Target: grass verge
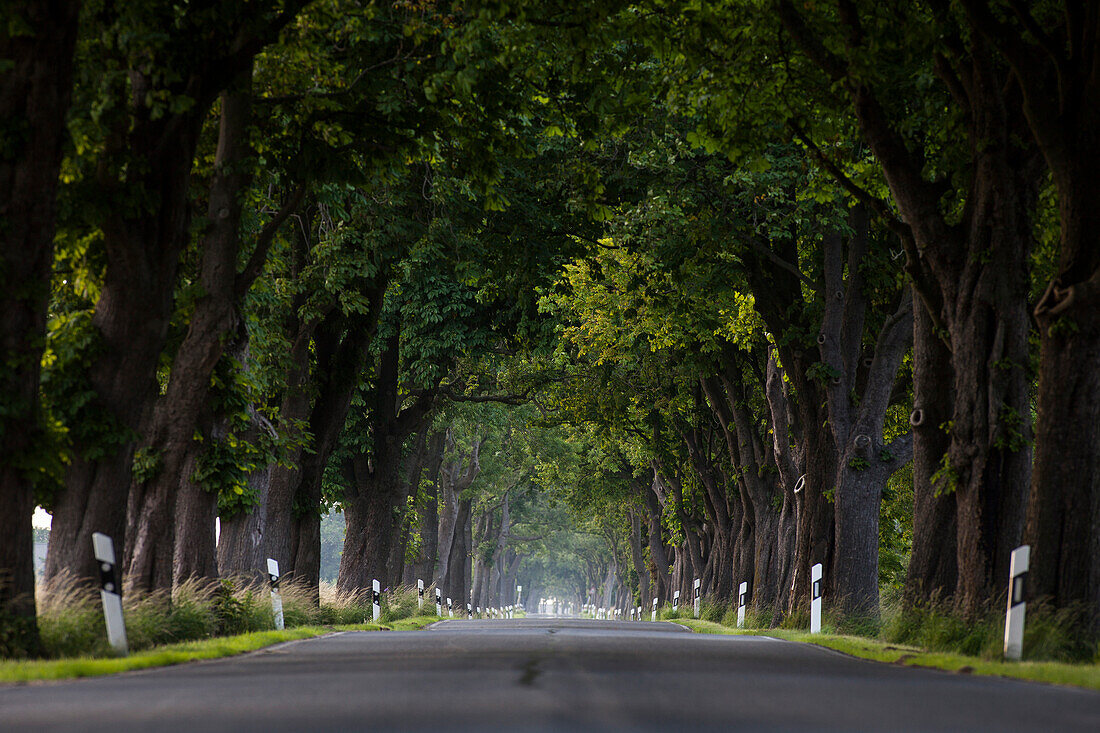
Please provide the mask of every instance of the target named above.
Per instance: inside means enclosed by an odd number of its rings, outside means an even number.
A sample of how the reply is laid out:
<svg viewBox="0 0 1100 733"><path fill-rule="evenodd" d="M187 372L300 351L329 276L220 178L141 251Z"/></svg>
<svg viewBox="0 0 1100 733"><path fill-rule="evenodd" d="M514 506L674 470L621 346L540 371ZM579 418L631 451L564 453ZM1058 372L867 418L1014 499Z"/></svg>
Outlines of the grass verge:
<svg viewBox="0 0 1100 733"><path fill-rule="evenodd" d="M372 623L328 626L300 626L281 631L267 630L155 647L124 657L103 658L81 657L52 660L0 660L0 683L22 683L96 676L179 664L199 660L228 657L286 642L316 637L340 631L415 630L437 621L437 617L418 616L399 620L382 625Z"/></svg>
<svg viewBox="0 0 1100 733"><path fill-rule="evenodd" d="M735 629L707 620L677 618L673 622L689 627L697 633L732 635L757 635L813 644L863 659L905 666L930 668L959 673L1008 677L1054 684L1071 685L1100 691L1100 664L1073 664L1058 662L1014 662L994 661L953 653L931 652L918 648L861 637L826 634L811 634L801 631L777 629Z"/></svg>

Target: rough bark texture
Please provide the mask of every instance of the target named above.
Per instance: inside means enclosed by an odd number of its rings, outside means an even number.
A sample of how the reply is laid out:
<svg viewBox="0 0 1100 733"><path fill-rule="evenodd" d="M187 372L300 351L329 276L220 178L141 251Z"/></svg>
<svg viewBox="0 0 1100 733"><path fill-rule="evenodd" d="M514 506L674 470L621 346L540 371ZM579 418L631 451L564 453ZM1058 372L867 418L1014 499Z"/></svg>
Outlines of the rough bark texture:
<svg viewBox="0 0 1100 733"><path fill-rule="evenodd" d="M33 475L37 453L44 441L39 412L39 379L50 285L56 212L56 193L72 85L72 64L80 2L63 0L17 1L5 10L7 24L0 33L0 111L0 127L5 131L4 149L0 153L0 306L0 460L0 538L0 613L9 612L27 621L24 629L14 631L13 644L36 652L33 552L31 518L35 505ZM22 35L9 35L19 18L30 32Z"/></svg>
<svg viewBox="0 0 1100 733"><path fill-rule="evenodd" d="M828 366L833 376L826 387L829 423L836 446L841 449L834 486L836 541L834 600L845 614L879 615L879 518L882 492L891 474L911 460L912 433L903 434L886 445L882 432L899 368L912 340L912 298L908 287L901 290L895 312L885 318L872 349L863 347L869 307L860 266L869 249L869 225L863 207L857 206L850 217L853 234L846 244L839 235L826 236L824 246L824 315L819 341L822 363Z"/></svg>
<svg viewBox="0 0 1100 733"><path fill-rule="evenodd" d="M254 581L265 577L266 559L264 548L265 523L267 512L267 498L271 478L272 466L261 466L249 475L250 490L258 497L257 505L248 512L240 512L220 517L221 531L217 547L217 564L222 577L238 577Z"/></svg>
<svg viewBox="0 0 1100 733"><path fill-rule="evenodd" d="M389 576L387 564L395 534L394 513L404 498L405 483L401 475L405 440L414 433L422 431L434 399L434 390L423 394L411 405L405 406L399 388L400 341L397 335L389 339L380 359L368 402L372 450L371 455L359 454L351 462L346 489L345 512L347 530L337 583L339 590L351 591L369 587L373 579L383 579Z"/></svg>
<svg viewBox="0 0 1100 733"><path fill-rule="evenodd" d="M660 605L670 597L671 591L670 563L662 534L662 511L655 487L658 480L655 473L649 481L635 483L641 493L645 505L648 528L649 550L649 570L654 589L653 597L657 598Z"/></svg>
<svg viewBox="0 0 1100 733"><path fill-rule="evenodd" d="M630 532L630 542L631 556L635 571L637 575L639 584L639 592L638 605L647 607L653 597L651 587L650 576L645 564L642 548L642 536L640 510L632 507L630 514L631 527Z"/></svg>
<svg viewBox="0 0 1100 733"><path fill-rule="evenodd" d="M216 26L193 26L171 30L142 56L142 68L129 69L127 98L113 100L129 112L116 116L98 163L96 184L108 203L100 220L88 223L102 230L107 265L92 321L99 340L85 376L95 396L78 423L96 426L97 434L77 430L73 435L74 456L55 507L46 572L50 578L65 569L87 579L97 573L89 536L96 530L111 535L127 557L135 556L129 548L154 547L157 551L144 554L135 575L139 585L163 586L170 582L172 553L157 546L170 520L164 487L155 487L153 500L159 508L150 513L138 537L126 537L128 494L136 436L144 435L158 391L156 372L173 311L179 257L190 237L191 173L201 127L215 99L295 14L301 3L290 0L278 14L238 16ZM164 111L159 103L164 97L193 99L193 104L178 112ZM173 74L163 74L160 64L172 64ZM146 504L145 497L138 497L135 508Z"/></svg>
<svg viewBox="0 0 1100 733"><path fill-rule="evenodd" d="M1096 245L1100 222L1100 184L1095 173L1100 160L1100 4L1067 2L1057 22L1044 29L1024 4L1015 5L1008 23L994 17L985 1L963 1L973 31L993 45L1007 60L1024 93L1018 101L1051 174L1058 194L1061 230L1057 273L1035 311L1041 338L1039 401L1034 472L1031 485L1026 537L1032 548L1029 589L1035 597L1045 597L1061 608L1082 608L1092 635L1100 634L1100 420L1100 246Z"/></svg>
<svg viewBox="0 0 1100 733"><path fill-rule="evenodd" d="M817 349L809 344L786 338L778 346L777 350L792 389L793 405L784 416L801 445L798 456L803 474L791 485L792 471L786 470L784 492L790 491L795 505L795 540L788 585L782 592L788 599L786 611L790 613L808 602L810 591L810 569L815 562L823 565L827 584L832 582L834 535L833 506L825 495L836 477L837 449L828 423L827 400L824 386L814 377ZM785 333L793 328L811 333L817 324L803 322L805 314L790 314L788 304L802 300L801 282L792 271L776 264L776 260L789 263L798 262L797 244L791 239L778 239L769 243L774 259L759 257L749 262L748 279L759 312L772 333ZM793 463L789 455L784 461L777 461L777 468ZM802 486L798 492L793 492L796 485Z"/></svg>
<svg viewBox="0 0 1100 733"><path fill-rule="evenodd" d="M868 53L860 19L853 4L842 5L839 16L845 30L845 56L828 50L789 0L780 0L779 9L784 26L809 58L847 90L858 123L881 168L903 221L895 224L907 251L907 269L934 321L948 331L952 358L955 402L946 462L940 474L942 489L956 492L958 577L955 603L968 617L976 617L1006 571L1011 548L1020 540L1024 503L1020 490L1030 478L1030 410L1026 390L1028 316L1026 312L1028 258L1031 242L1031 216L1039 173L1033 148L1018 107L1019 87L976 32L963 52L956 28L944 26L950 49L936 60L935 70L963 113L968 145L970 179L961 221L949 224L940 205L944 187L925 178L924 150L912 150L872 88L848 58Z"/></svg>
<svg viewBox="0 0 1100 733"><path fill-rule="evenodd" d="M236 298L241 202L249 179L243 163L250 152L249 143L251 64L232 89L223 94L220 132L211 187L199 278L204 294L195 305L188 330L174 358L166 393L158 399L141 450L156 458L158 468L149 476L136 476L131 488L127 535L131 538L125 560L125 570L130 587L143 590L169 588L191 576L215 578L213 520L216 510L216 494L207 500L202 489L190 481L198 455L192 446L195 433L203 427L200 422L207 417L211 378L229 335L237 326ZM175 536L177 525L186 533L177 543ZM177 503L180 494L186 499L182 505Z"/></svg>
<svg viewBox="0 0 1100 733"><path fill-rule="evenodd" d="M947 452L950 440L943 427L950 419L950 406L953 402L953 377L950 365L950 352L942 339L935 333L932 321L925 308L917 306L914 315L913 385L915 397L910 422L913 429L914 462L913 469L913 539L905 586L905 600L909 604L944 601L953 596L957 581L956 530L956 498L954 492L940 492L932 479Z"/></svg>

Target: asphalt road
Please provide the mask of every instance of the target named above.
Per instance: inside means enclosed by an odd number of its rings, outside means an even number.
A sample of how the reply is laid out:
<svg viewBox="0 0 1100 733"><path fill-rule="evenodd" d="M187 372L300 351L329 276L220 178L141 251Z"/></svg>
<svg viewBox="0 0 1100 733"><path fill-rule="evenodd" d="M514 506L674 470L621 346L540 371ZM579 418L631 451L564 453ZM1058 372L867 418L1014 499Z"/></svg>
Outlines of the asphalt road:
<svg viewBox="0 0 1100 733"><path fill-rule="evenodd" d="M239 657L93 679L0 688L0 731L295 731L299 730L550 731L604 730L729 731L1100 731L1100 693L1022 682L888 666L850 658L818 647L758 637L696 635L670 623L526 619L511 621L447 621L420 632L351 632L286 644Z"/></svg>

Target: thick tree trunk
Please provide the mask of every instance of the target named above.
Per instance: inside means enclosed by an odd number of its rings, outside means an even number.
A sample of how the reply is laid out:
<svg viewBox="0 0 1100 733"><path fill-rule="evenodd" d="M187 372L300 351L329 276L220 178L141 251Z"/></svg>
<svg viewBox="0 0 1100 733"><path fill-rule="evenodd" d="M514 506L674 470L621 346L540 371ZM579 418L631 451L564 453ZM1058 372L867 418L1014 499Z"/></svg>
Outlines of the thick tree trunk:
<svg viewBox="0 0 1100 733"><path fill-rule="evenodd" d="M221 531L217 548L217 563L221 577L240 577L249 582L258 581L265 577L266 562L265 545L265 522L267 515L267 500L272 471L272 465L257 468L248 478L251 491L258 497L258 504L249 511L230 514L224 514L220 517Z"/></svg>
<svg viewBox="0 0 1100 733"><path fill-rule="evenodd" d="M1041 327L1039 405L1035 470L1030 492L1026 539L1032 546L1030 581L1032 597L1049 599L1060 608L1079 608L1087 618L1084 625L1094 636L1100 636L1100 418L1100 285L1100 244L1096 241L1100 225L1100 185L1095 176L1095 167L1100 158L1100 148L1093 139L1091 146L1080 141L1073 147L1083 155L1054 178L1061 180L1062 251L1058 275L1035 312ZM1090 97L1094 107L1100 92Z"/></svg>
<svg viewBox="0 0 1100 733"><path fill-rule="evenodd" d="M215 492L208 491L187 478L194 473L200 453L195 449L184 464L177 502L174 527L173 586L177 587L189 579L212 580L218 578L216 528L218 497Z"/></svg>
<svg viewBox="0 0 1100 733"><path fill-rule="evenodd" d="M294 16L296 0L275 17L259 21L254 14L232 16L222 24L173 28L167 45L191 44L188 61L167 76L146 71L161 61L143 56L145 50L154 55L159 49L142 49L142 68L128 69L128 89L116 92L115 105L128 105L129 114L119 115L100 154L96 182L106 199L101 220L88 223L102 231L106 262L104 280L92 319L98 342L85 376L95 396L70 429L75 455L56 503L46 573L51 577L66 569L82 579L96 576L89 535L96 530L110 534L128 559L138 542L151 546L164 534L164 508L157 510L138 538L125 537L127 520L122 507L142 507L148 497L160 501L161 489L127 503L135 436L144 437L158 391L156 375L173 310L179 256L191 236L191 172L200 132L216 96L250 65L252 57ZM132 568L137 586L166 585L163 557L172 553L156 550ZM164 113L159 104L165 96L190 98L192 104L179 113Z"/></svg>
<svg viewBox="0 0 1100 733"><path fill-rule="evenodd" d="M127 580L132 588L144 590L173 587L173 568L163 569L165 555L179 555L179 568L186 574L177 580L182 583L192 574L207 578L215 574L211 523L208 532L203 525L214 516L215 508L189 480L196 457L192 442L208 409L211 375L223 354L228 334L236 328L237 266L243 193L249 181L244 162L250 152L248 132L251 116L251 64L231 90L223 93L220 131L212 181L199 277L204 295L196 303L186 335L175 355L166 392L157 402L141 448L144 454L156 457L159 467L148 476L137 476L131 488L127 535L135 539L129 544L125 562ZM173 535L177 524L189 533L177 543ZM188 497L183 505L177 504L177 493Z"/></svg>
<svg viewBox="0 0 1100 733"><path fill-rule="evenodd" d="M155 212L131 218L132 206L112 206L103 227L108 262L103 286L92 320L102 344L88 370L89 383L96 396L97 422L111 432L142 433L157 393L156 372L172 312L178 257L190 234L188 196L191 166L205 107L180 117L150 120L143 117L148 111L139 102L128 140L140 173L123 184L102 184L114 196L133 195L134 190L150 192L160 204ZM75 457L66 475L65 487L56 500L46 572L50 578L67 569L80 578L94 578L98 568L92 553L91 533L98 531L112 536L125 557L131 557L130 547L157 543L169 521L171 507L162 506L140 537L127 537L128 498L134 443L126 438L106 446L99 435L77 433L73 441ZM159 554L149 553L136 572L138 586L165 587L171 583L171 549ZM134 99L143 99L149 82L138 74Z"/></svg>
<svg viewBox="0 0 1100 733"><path fill-rule="evenodd" d="M444 586L444 595L457 601L461 598L464 605L468 596L467 591L469 579L468 575L470 562L469 545L467 539L468 527L470 520L471 499L459 499L457 507L454 533L454 538L450 548L448 562L448 573Z"/></svg>
<svg viewBox="0 0 1100 733"><path fill-rule="evenodd" d="M1041 341L1035 465L1031 483L1026 538L1032 546L1029 591L1033 597L1050 599L1056 607L1082 611L1082 628L1094 639L1100 636L1100 419L1100 247L1096 241L1100 225L1100 183L1095 172L1100 164L1100 46L1100 8L1094 3L1068 3L1060 21L1045 38L991 20L987 6L972 1L964 2L974 30L988 38L1005 55L1023 89L1020 102L1030 128L1049 167L1058 196L1061 231L1057 273L1035 310Z"/></svg>
<svg viewBox="0 0 1100 733"><path fill-rule="evenodd" d="M883 443L883 429L899 367L912 339L912 298L908 288L901 290L895 312L885 318L872 349L865 348L866 313L870 308L859 266L869 251L869 224L861 206L854 209L850 221L854 234L846 244L839 234L825 237L824 250L825 311L818 340L822 361L834 375L826 389L829 423L836 445L841 448L835 485L836 562L834 572L834 601L845 614L879 615L879 520L882 491L892 472L909 461L911 454L911 433L904 434L887 445Z"/></svg>
<svg viewBox="0 0 1100 733"><path fill-rule="evenodd" d="M793 3L783 0L779 9L784 26L811 59L847 89L859 125L882 170L903 221L895 224L907 251L907 269L933 319L949 333L955 398L947 457L937 483L941 490L956 492L958 578L955 603L966 616L976 618L1006 572L1011 549L1019 541L1024 505L1019 486L1028 484L1030 473L1030 406L1027 398L1028 324L1026 309L1031 222L1039 173L1035 152L1018 106L1019 87L982 38L997 22L970 33L966 54L941 56L936 69L962 110L968 135L970 183L959 224L947 222L941 182L927 180L926 150L914 152L865 79L849 67L849 58L829 55ZM850 4L839 14L850 39L846 54L864 56L857 12ZM978 3L966 3L968 12Z"/></svg>
<svg viewBox="0 0 1100 733"><path fill-rule="evenodd" d="M671 581L669 570L669 562L662 534L662 510L653 485L658 480L655 474L649 482L637 482L638 489L643 493L646 509L646 517L648 524L648 531L650 555L650 566L654 589L653 596L661 603L669 598Z"/></svg>
<svg viewBox="0 0 1100 733"><path fill-rule="evenodd" d="M72 90L72 65L81 2L74 0L23 0L5 9L5 25L0 32L0 126L5 132L4 152L0 162L0 274L0 430L0 538L0 614L10 613L23 622L23 628L9 630L13 644L33 654L39 650L35 616L32 514L36 504L31 476L45 441L40 419L39 386L53 255L58 176L66 134L64 121ZM24 33L10 33L21 26Z"/></svg>
<svg viewBox="0 0 1100 733"><path fill-rule="evenodd" d="M950 364L950 352L941 338L935 333L932 321L924 307L916 307L914 317L913 388L914 392L914 407L910 420L914 435L913 496L913 539L905 586L905 602L911 605L929 601L943 601L953 596L957 581L956 526L956 495L952 492L941 492L934 483L933 476L940 468L951 439L944 428L950 419L954 382Z"/></svg>
<svg viewBox="0 0 1100 733"><path fill-rule="evenodd" d="M401 493L401 482L397 470L391 470L382 475L376 468L365 481L361 476L358 481L359 495L344 505L347 528L337 583L338 591L349 592L370 588L373 579L383 579L385 575L385 565L394 528L394 505ZM400 456L400 446L390 446L386 449L388 461L397 462Z"/></svg>

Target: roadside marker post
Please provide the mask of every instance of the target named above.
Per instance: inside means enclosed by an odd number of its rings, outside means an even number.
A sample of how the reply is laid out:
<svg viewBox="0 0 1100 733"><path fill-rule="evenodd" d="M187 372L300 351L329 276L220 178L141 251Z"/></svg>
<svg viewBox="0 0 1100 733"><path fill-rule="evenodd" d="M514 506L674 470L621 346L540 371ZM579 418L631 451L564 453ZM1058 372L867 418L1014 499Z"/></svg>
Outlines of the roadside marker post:
<svg viewBox="0 0 1100 733"><path fill-rule="evenodd" d="M1026 579L1029 567L1030 555L1030 545L1023 545L1012 551L1010 563L1010 580L1005 627L1004 648L1004 658L1019 661L1022 657L1022 648L1025 622L1026 602Z"/></svg>
<svg viewBox="0 0 1100 733"><path fill-rule="evenodd" d="M280 575L278 562L272 558L267 558L267 565L270 588L272 608L275 628L278 630L284 630L284 622L283 607L279 588L280 582Z"/></svg>
<svg viewBox="0 0 1100 733"><path fill-rule="evenodd" d="M442 618L442 603L441 592L439 588L435 588L436 611L436 615Z"/></svg>
<svg viewBox="0 0 1100 733"><path fill-rule="evenodd" d="M117 566L112 539L107 535L97 532L92 535L94 555L99 565L100 585L100 593L104 611L105 623L109 645L119 654L123 656L128 655L128 644L122 607L120 575Z"/></svg>
<svg viewBox="0 0 1100 733"><path fill-rule="evenodd" d="M376 579L372 579L372 621L376 623L380 620L381 613L380 606L380 582Z"/></svg>
<svg viewBox="0 0 1100 733"><path fill-rule="evenodd" d="M636 610L637 612L637 619L639 622L642 618L642 607L639 605Z"/></svg>
<svg viewBox="0 0 1100 733"><path fill-rule="evenodd" d="M821 633L821 619L823 587L823 580L822 563L817 563L811 567L811 579L812 583L811 592L811 614L810 633Z"/></svg>
<svg viewBox="0 0 1100 733"><path fill-rule="evenodd" d="M678 611L680 592L679 590L675 590L673 597L673 612Z"/></svg>
<svg viewBox="0 0 1100 733"><path fill-rule="evenodd" d="M701 587L701 580L697 578L694 580L693 591L693 608L694 618L700 618Z"/></svg>
<svg viewBox="0 0 1100 733"><path fill-rule="evenodd" d="M521 585L517 585L516 598L516 605L517 607L522 605L522 600L521 602L523 586Z"/></svg>
<svg viewBox="0 0 1100 733"><path fill-rule="evenodd" d="M468 620L472 619L473 617L472 605L468 603L466 604L467 612L467 616Z"/></svg>
<svg viewBox="0 0 1100 733"><path fill-rule="evenodd" d="M418 591L418 609L422 611L423 607L424 599L424 594L425 590L424 586L424 582L422 579L418 579L417 583Z"/></svg>
<svg viewBox="0 0 1100 733"><path fill-rule="evenodd" d="M656 622L657 618L658 599L655 597L652 603L652 609L651 620Z"/></svg>
<svg viewBox="0 0 1100 733"><path fill-rule="evenodd" d="M448 613L449 617L452 618L454 617L453 600L449 597L445 600L447 601Z"/></svg>
<svg viewBox="0 0 1100 733"><path fill-rule="evenodd" d="M737 619L737 628L744 628L745 618L745 613L747 601L747 582L741 582L739 588Z"/></svg>

